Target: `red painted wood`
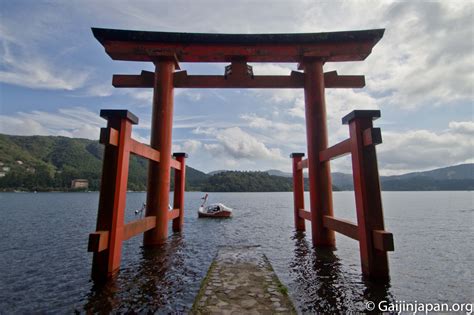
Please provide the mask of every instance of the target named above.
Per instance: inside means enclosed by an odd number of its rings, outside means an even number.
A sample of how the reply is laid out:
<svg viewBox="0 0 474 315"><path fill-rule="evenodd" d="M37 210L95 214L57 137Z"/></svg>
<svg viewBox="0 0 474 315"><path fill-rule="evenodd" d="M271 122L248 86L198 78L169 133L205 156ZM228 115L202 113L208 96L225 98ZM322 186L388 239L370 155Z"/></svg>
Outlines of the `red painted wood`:
<svg viewBox="0 0 474 315"><path fill-rule="evenodd" d="M335 145L320 152L319 156L320 162L323 162L328 161L347 154L350 153L351 148L350 145L351 139L347 139Z"/></svg>
<svg viewBox="0 0 474 315"><path fill-rule="evenodd" d="M88 252L100 252L106 250L108 247L109 232L107 231L97 231L89 234L88 248Z"/></svg>
<svg viewBox="0 0 474 315"><path fill-rule="evenodd" d="M324 87L323 62L316 60L310 60L304 63L305 79L305 104L306 126L308 153L308 169L309 181L312 236L314 246L335 247L335 236L334 232L324 227L323 220L324 215L333 216L332 195L332 188L329 162L320 162L319 157L321 151L327 149L328 143L327 124L325 100Z"/></svg>
<svg viewBox="0 0 474 315"><path fill-rule="evenodd" d="M179 209L173 209L168 212L168 218L169 220L173 220L179 217L180 213Z"/></svg>
<svg viewBox="0 0 474 315"><path fill-rule="evenodd" d="M112 78L112 85L117 88L153 88L154 82L154 73L149 71L142 71L140 75L120 74L114 74Z"/></svg>
<svg viewBox="0 0 474 315"><path fill-rule="evenodd" d="M181 162L180 164L178 161L177 161L173 159L171 159L170 166L173 168L177 170L181 170L182 168Z"/></svg>
<svg viewBox="0 0 474 315"><path fill-rule="evenodd" d="M325 87L328 88L361 88L365 86L365 77L362 75L345 75L341 76L337 74L337 71L332 71L324 73Z"/></svg>
<svg viewBox="0 0 474 315"><path fill-rule="evenodd" d="M156 217L150 216L130 222L124 225L123 230L124 230L123 237L123 241L127 240L135 236L151 229L155 228L156 224ZM109 243L109 231L96 231L96 232L89 234L88 252L100 252L108 249Z"/></svg>
<svg viewBox="0 0 474 315"><path fill-rule="evenodd" d="M130 143L130 153L137 155L144 158L158 162L160 161L160 152L152 148L145 144L139 142L131 138ZM118 146L119 137L119 133L116 129L112 128L101 128L100 143L108 145Z"/></svg>
<svg viewBox="0 0 474 315"><path fill-rule="evenodd" d="M382 143L382 139L381 132L380 128L370 128L363 131L363 142L364 146L375 145L381 144Z"/></svg>
<svg viewBox="0 0 474 315"><path fill-rule="evenodd" d="M101 144L118 146L119 136L119 131L113 128L107 127L109 128L101 128L100 133L100 137L99 141Z"/></svg>
<svg viewBox="0 0 474 315"><path fill-rule="evenodd" d="M389 232L382 230L374 230L373 233L374 246L377 250L384 251L394 251L394 245L393 234Z"/></svg>
<svg viewBox="0 0 474 315"><path fill-rule="evenodd" d="M293 70L289 76L273 75L256 75L252 77L244 75L238 76L229 75L228 77L216 75L188 75L186 71L174 72L174 87L177 88L304 88L304 74ZM152 88L154 83L153 73L146 71L142 71L141 75L126 75L118 74L113 76L113 86L117 88ZM364 87L365 83L364 76L341 76L337 75L336 71L325 73L325 88L359 88Z"/></svg>
<svg viewBox="0 0 474 315"><path fill-rule="evenodd" d="M135 220L126 224L124 227L124 240L127 240L135 236L145 232L152 229L156 227L156 217L150 216L141 219Z"/></svg>
<svg viewBox="0 0 474 315"><path fill-rule="evenodd" d="M298 169L298 163L301 161L302 157L301 155L293 155L292 160L293 158L293 185L294 213L294 217L295 229L298 231L305 231L305 222L304 218L300 217L299 212L300 209L304 209L304 180L303 173L302 169Z"/></svg>
<svg viewBox="0 0 474 315"><path fill-rule="evenodd" d="M179 213L178 217L174 218L172 224L172 228L174 232L178 232L182 231L183 227L184 217L184 201L185 187L186 169L185 164L186 156L179 156L175 158L181 165L181 170L175 170L175 186L174 193L173 208L178 209Z"/></svg>
<svg viewBox="0 0 474 315"><path fill-rule="evenodd" d="M172 58L158 60L155 64L155 83L153 101L153 106L151 128L151 147L160 152L160 162L158 163L151 161L149 167L146 216L156 216L157 225L155 229L148 231L144 234L144 245L155 245L164 243L168 235L168 214L170 183L171 152L172 146L173 99L173 72L175 68L175 63Z"/></svg>
<svg viewBox="0 0 474 315"><path fill-rule="evenodd" d="M148 146L133 139L131 139L131 153L153 161L158 162L160 161L160 152Z"/></svg>
<svg viewBox="0 0 474 315"><path fill-rule="evenodd" d="M351 238L357 240L359 239L358 226L355 224L347 220L335 218L330 216L324 216L323 220L325 227L334 231L338 232Z"/></svg>
<svg viewBox="0 0 474 315"><path fill-rule="evenodd" d="M178 58L180 62L230 62L234 56L242 56L249 62L299 62L305 57L317 57L324 58L328 61L355 61L364 60L370 53L375 43L373 41L363 42L344 42L328 43L306 44L273 44L250 45L228 44L217 44L157 43L109 41L104 43L106 53L114 60L141 61L153 61L157 58L164 55L175 54Z"/></svg>
<svg viewBox="0 0 474 315"><path fill-rule="evenodd" d="M116 181L116 175L118 171L118 147L111 145L105 145L102 171L98 210L96 229L96 231L107 231L111 230L114 206ZM91 277L97 281L102 281L106 280L111 272L109 269L109 260L111 254L109 250L104 250L99 252L94 252L93 256L92 271ZM121 128L121 119L118 117L108 117L107 124L108 129L113 129L118 132Z"/></svg>
<svg viewBox="0 0 474 315"><path fill-rule="evenodd" d="M112 214L112 221L109 233L109 243L108 276L110 277L118 271L120 267L121 253L124 229L124 213L126 205L126 197L128 177L130 152L130 142L132 127L130 120L122 119L120 123L120 129L117 156L117 170L114 191L114 198Z"/></svg>
<svg viewBox="0 0 474 315"><path fill-rule="evenodd" d="M357 215L357 219L359 230L359 241L362 269L363 274L372 278L389 278L389 269L387 252L376 249L374 245L373 230L384 230L384 223L378 171L375 147L375 145L365 146L363 133L365 129L372 128L372 117L366 117L364 118L355 118L349 122L351 142L352 162Z"/></svg>
<svg viewBox="0 0 474 315"><path fill-rule="evenodd" d="M301 160L297 165L297 167L300 171L301 168L301 170L307 168L308 168L308 160L306 159Z"/></svg>
<svg viewBox="0 0 474 315"><path fill-rule="evenodd" d="M311 212L307 211L304 209L299 209L298 212L300 217L306 220L311 221Z"/></svg>

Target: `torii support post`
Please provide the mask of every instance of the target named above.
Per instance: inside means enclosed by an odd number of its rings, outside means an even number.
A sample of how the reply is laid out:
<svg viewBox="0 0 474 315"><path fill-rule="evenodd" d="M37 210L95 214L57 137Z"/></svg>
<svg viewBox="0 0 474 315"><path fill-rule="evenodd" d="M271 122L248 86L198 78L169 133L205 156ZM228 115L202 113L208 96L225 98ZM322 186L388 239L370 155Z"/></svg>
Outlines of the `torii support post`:
<svg viewBox="0 0 474 315"><path fill-rule="evenodd" d="M358 230L361 261L363 274L372 278L389 278L389 268L387 251L378 249L375 247L385 247L387 244L380 244L379 235L388 233L384 231L384 221L379 178L375 145L366 145L371 142L375 144L381 142L380 129L373 127L373 120L380 117L380 111L376 110L355 110L342 119L343 124L349 124L351 143L351 150L355 197L356 203ZM393 251L393 239L389 238L384 242L390 245L389 248Z"/></svg>
<svg viewBox="0 0 474 315"><path fill-rule="evenodd" d="M161 244L166 241L168 234L168 213L170 186L170 172L172 148L173 97L173 73L175 69L175 60L171 57L163 57L155 62L154 90L151 129L151 147L156 150L160 151L160 164L150 162L149 167L147 194L147 201L146 216L156 216L156 228L152 230L148 231L144 234L144 246L151 246Z"/></svg>
<svg viewBox="0 0 474 315"><path fill-rule="evenodd" d="M124 230L124 216L128 176L130 150L129 149L132 124L138 124L138 118L131 113L125 110L102 110L100 116L107 119L107 128L111 128L116 129L119 133L118 142L117 146L109 145L105 145L101 184L99 200L99 205L96 229L98 231L109 231L107 249L93 254L92 278L101 281L111 277L120 269L121 250Z"/></svg>
<svg viewBox="0 0 474 315"><path fill-rule="evenodd" d="M305 82L304 89L307 142L309 183L311 218L312 241L314 246L335 247L335 232L326 228L323 223L324 215L333 216L332 191L332 187L329 161L320 162L319 155L323 151L328 147L328 140L326 110L325 99L325 86L323 68L323 61L316 59L308 59L303 64L305 75Z"/></svg>
<svg viewBox="0 0 474 315"><path fill-rule="evenodd" d="M293 185L294 207L294 215L295 229L298 231L305 231L305 220L299 214L300 210L304 211L304 183L303 168L299 167L298 163L299 164L304 156L304 153L293 153L289 156L293 159Z"/></svg>
<svg viewBox="0 0 474 315"><path fill-rule="evenodd" d="M179 217L173 219L172 226L173 232L181 232L182 230L184 219L184 204L185 182L186 170L185 161L188 156L186 153L174 153L173 155L180 164L182 168L179 170L175 169L175 176L173 202L173 209L179 209Z"/></svg>
<svg viewBox="0 0 474 315"><path fill-rule="evenodd" d="M352 159L357 218L358 224L329 215L323 215L322 221L325 228L359 241L362 270L363 274L374 280L385 280L389 278L389 272L387 251L394 251L393 234L384 230L384 223L375 147L382 142L381 132L380 128L373 128L372 120L381 116L379 110L355 110L342 119L343 124L349 124L350 137L320 152L319 157L320 162L326 162L351 153ZM296 161L292 155L294 171L294 191L299 190L296 186L299 181L295 179L299 176L295 169L299 171L310 166L308 159ZM300 218L312 221L315 214L299 208L298 213Z"/></svg>

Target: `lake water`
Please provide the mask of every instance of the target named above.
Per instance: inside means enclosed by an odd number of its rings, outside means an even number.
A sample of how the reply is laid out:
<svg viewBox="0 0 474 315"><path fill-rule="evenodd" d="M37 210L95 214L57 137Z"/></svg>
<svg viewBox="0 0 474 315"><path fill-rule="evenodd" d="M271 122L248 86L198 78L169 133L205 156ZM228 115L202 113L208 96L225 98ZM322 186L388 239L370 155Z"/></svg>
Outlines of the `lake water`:
<svg viewBox="0 0 474 315"><path fill-rule="evenodd" d="M363 311L365 301L395 300L402 301L464 303L473 301L473 246L474 192L383 192L383 198L386 229L395 235L395 252L389 254L392 281L384 284L375 284L364 280L361 276L358 242L337 234L337 250L332 252L312 249L310 232L296 235L293 228L292 193L210 193L210 202L223 202L234 209L234 218L227 220L197 219L196 212L202 193L190 192L186 194L186 208L183 234L172 234L166 244L153 250L141 248L142 238L138 236L124 243L121 272L116 280L103 287L95 286L90 277L92 254L87 252L88 233L94 232L97 212L98 193L0 193L0 313L54 313L126 311L168 313L185 312L189 309L219 245L236 244L260 245L282 281L288 288L290 296L301 312L326 312ZM353 192L334 192L335 216L355 220L355 209ZM128 193L127 199L126 221L135 219L134 211L145 201L145 193Z"/></svg>

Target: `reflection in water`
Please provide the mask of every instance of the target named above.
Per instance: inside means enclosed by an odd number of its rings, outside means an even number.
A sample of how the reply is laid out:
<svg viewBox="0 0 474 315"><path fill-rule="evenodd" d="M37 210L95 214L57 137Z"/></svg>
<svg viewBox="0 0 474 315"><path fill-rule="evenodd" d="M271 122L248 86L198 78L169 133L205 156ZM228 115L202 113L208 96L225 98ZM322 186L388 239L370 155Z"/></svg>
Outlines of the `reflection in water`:
<svg viewBox="0 0 474 315"><path fill-rule="evenodd" d="M291 276L294 281L292 288L297 299L297 304L302 312L310 312L337 313L353 311L365 311L365 301L373 301L377 304L380 300L393 300L389 290L390 286L389 282L381 283L374 283L361 278L361 282L354 282L353 275L349 274L343 267L338 256L331 249L319 248L312 248L308 243L303 232L296 232L293 237L295 245L294 252L294 256L290 264L290 270Z"/></svg>
<svg viewBox="0 0 474 315"><path fill-rule="evenodd" d="M373 282L366 279L363 279L366 288L364 291L364 295L365 301L371 301L375 303L375 305L379 305L380 301L395 302L395 300L390 290L390 281L380 282Z"/></svg>
<svg viewBox="0 0 474 315"><path fill-rule="evenodd" d="M197 274L194 266L190 265L190 260L196 260L196 256L190 253L183 236L175 234L163 245L153 248L141 248L141 258L137 264L131 264L127 267L122 269L118 276L105 284L95 283L88 296L88 300L84 308L87 312L100 313L116 312L121 313L148 313L153 312L168 313L185 312L189 311L189 291L195 290L190 285L196 282L196 292L202 276ZM293 255L289 263L292 282L290 286L292 295L295 299L296 304L303 313L336 313L356 311L364 311L365 301L372 301L376 303L383 300L388 301L393 300L390 290L390 283L375 283L367 280L350 270L331 249L313 248L305 237L305 233L297 232L292 237L294 244Z"/></svg>
<svg viewBox="0 0 474 315"><path fill-rule="evenodd" d="M109 313L114 309L115 305L119 305L119 301L116 300L116 296L115 294L118 290L117 286L118 282L114 279L106 283L100 282L94 282L88 297L88 301L83 308L89 312L98 313ZM76 313L80 313L77 310Z"/></svg>
<svg viewBox="0 0 474 315"><path fill-rule="evenodd" d="M473 192L384 192L384 210L389 228L394 234L399 245L390 258L392 281L381 285L366 281L361 277L359 252L356 242L345 237L337 238L339 250L333 253L312 249L310 235L294 234L293 193L216 193L214 199L234 207L236 213L232 220L220 221L198 219L196 211L203 195L199 192L186 192L184 233L171 236L162 248L154 250L141 250L142 237L133 238L124 242L121 271L117 278L104 286L94 285L90 280L92 254L87 252L87 235L96 227L98 193L52 193L30 194L0 193L0 213L4 219L0 222L0 244L0 314L56 313L67 314L74 311L95 313L147 313L159 309L159 313L185 312L190 309L219 245L234 244L257 244L268 257L299 309L311 314L318 310L336 314L338 310L363 310L365 300L395 299L457 303L472 301L471 277L473 260L466 256L470 243L465 240L472 235ZM353 192L336 192L334 196L335 207L341 217L353 218ZM138 209L146 198L145 193L129 193L127 197L127 209ZM134 211L127 211L127 222L135 219ZM326 301L336 301L333 308ZM425 228L420 228L420 221Z"/></svg>
<svg viewBox="0 0 474 315"><path fill-rule="evenodd" d="M119 275L105 284L95 283L89 294L88 301L84 308L88 312L108 313L112 310L119 313L152 312L158 311L163 312L182 312L187 310L182 309L180 297L189 283L189 277L195 274L185 266L185 258L183 254L185 243L180 235L176 234L169 238L165 244L152 248L141 248L141 258L139 264L120 271Z"/></svg>

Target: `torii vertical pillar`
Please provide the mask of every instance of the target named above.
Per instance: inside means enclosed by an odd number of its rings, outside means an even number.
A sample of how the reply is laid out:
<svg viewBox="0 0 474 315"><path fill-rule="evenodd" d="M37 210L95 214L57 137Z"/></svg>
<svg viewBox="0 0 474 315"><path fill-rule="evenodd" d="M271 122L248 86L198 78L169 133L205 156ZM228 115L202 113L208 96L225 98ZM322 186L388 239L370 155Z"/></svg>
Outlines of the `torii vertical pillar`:
<svg viewBox="0 0 474 315"><path fill-rule="evenodd" d="M333 216L332 189L329 161L325 162L320 162L319 153L328 147L328 137L325 98L325 86L323 68L323 61L312 59L304 61L305 81L304 85L305 103L306 129L307 134L308 170L309 180L311 219L312 240L314 246L320 246L335 247L335 232L324 227L323 222L324 215Z"/></svg>
<svg viewBox="0 0 474 315"><path fill-rule="evenodd" d="M154 87L153 103L151 127L151 147L160 151L160 163L150 162L149 167L147 194L147 201L146 216L156 216L156 227L148 231L144 234L144 245L146 246L162 244L166 241L168 233L168 211L170 187L170 173L172 149L173 96L173 73L175 69L175 59L171 57L163 57L155 62Z"/></svg>
<svg viewBox="0 0 474 315"><path fill-rule="evenodd" d="M178 170L175 170L175 176L173 200L173 209L179 209L179 217L172 220L172 226L173 232L181 232L183 227L184 217L184 200L185 186L186 166L185 161L188 156L186 153L179 152L172 154L180 164L182 169Z"/></svg>
<svg viewBox="0 0 474 315"><path fill-rule="evenodd" d="M303 168L299 168L298 165L302 160L304 153L293 153L289 156L293 159L293 189L294 211L294 215L295 229L298 231L305 231L305 219L299 215L300 210L304 210L304 181Z"/></svg>

